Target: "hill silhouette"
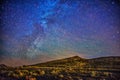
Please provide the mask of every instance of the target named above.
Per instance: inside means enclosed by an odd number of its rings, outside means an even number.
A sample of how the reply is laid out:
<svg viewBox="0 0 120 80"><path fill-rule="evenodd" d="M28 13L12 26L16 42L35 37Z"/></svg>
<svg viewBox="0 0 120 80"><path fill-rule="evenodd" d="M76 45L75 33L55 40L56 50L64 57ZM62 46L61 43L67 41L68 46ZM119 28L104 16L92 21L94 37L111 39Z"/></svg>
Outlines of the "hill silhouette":
<svg viewBox="0 0 120 80"><path fill-rule="evenodd" d="M89 59L82 58L78 56L74 56L72 57L66 58L57 60L49 61L44 63L40 63L32 65L29 66L33 66L46 67L70 67L68 66L73 67L84 67L99 68L111 68L120 69L120 57L111 56L109 57L101 57L97 58Z"/></svg>
<svg viewBox="0 0 120 80"><path fill-rule="evenodd" d="M30 66L42 66L46 67L44 66L48 67L52 66L50 67L57 67L55 66L59 67L62 66L60 67L70 66L74 66L79 62L84 63L82 62L86 62L86 59L82 58L78 56L75 56L67 58L57 60L49 61L44 63L40 63L32 65Z"/></svg>

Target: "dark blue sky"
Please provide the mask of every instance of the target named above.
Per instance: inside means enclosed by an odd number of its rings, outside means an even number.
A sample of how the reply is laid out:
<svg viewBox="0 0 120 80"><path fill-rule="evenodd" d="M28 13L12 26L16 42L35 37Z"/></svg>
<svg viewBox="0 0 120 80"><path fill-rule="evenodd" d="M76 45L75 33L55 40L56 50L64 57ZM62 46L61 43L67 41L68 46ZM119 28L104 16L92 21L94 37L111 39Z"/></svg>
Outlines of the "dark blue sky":
<svg viewBox="0 0 120 80"><path fill-rule="evenodd" d="M89 58L105 56L120 56L120 38L119 40L120 34L120 15L119 17L120 11L120 7L119 0L3 0L2 4L1 5L1 13L2 15L0 17L1 21L1 25L0 48L0 56L1 58L0 63L3 63L10 64L9 59L13 60L13 62L18 60L21 61L21 64L25 64L30 62L32 60L33 64L34 63L60 58L67 57L75 55L78 55L82 57Z"/></svg>

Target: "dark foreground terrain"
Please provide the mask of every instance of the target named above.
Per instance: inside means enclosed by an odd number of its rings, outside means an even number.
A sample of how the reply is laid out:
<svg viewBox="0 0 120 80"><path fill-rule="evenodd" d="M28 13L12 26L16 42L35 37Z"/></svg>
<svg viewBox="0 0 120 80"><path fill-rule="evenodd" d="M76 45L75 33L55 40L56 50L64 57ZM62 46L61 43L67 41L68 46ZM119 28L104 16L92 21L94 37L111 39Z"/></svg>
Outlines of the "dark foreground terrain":
<svg viewBox="0 0 120 80"><path fill-rule="evenodd" d="M56 60L52 61L44 63L43 63L32 65L27 65L16 67L9 67L3 64L0 65L0 80L120 80L120 57L104 57L91 59L87 59L81 58L77 56L72 57L58 60Z"/></svg>

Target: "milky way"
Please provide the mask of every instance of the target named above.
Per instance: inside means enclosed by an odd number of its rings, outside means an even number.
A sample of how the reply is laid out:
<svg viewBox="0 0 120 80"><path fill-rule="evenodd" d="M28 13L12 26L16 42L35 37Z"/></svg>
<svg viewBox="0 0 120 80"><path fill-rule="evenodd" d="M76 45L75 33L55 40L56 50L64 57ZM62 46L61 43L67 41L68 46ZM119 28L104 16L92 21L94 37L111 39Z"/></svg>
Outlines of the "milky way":
<svg viewBox="0 0 120 80"><path fill-rule="evenodd" d="M0 5L1 9L0 14L1 14L0 19L1 30L0 37L0 63L3 63L15 65L17 61L21 62L20 65L23 64L28 64L46 61L54 59L62 58L71 56L76 55L86 58L91 58L105 56L120 56L120 14L120 5L119 0L3 0ZM10 64L10 60L14 62Z"/></svg>

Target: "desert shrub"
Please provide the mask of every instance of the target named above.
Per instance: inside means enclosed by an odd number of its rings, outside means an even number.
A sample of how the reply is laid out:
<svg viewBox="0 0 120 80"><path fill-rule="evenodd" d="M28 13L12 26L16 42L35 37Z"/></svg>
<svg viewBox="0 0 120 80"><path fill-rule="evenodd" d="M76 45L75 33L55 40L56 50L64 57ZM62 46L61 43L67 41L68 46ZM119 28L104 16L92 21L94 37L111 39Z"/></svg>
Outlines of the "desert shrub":
<svg viewBox="0 0 120 80"><path fill-rule="evenodd" d="M12 76L13 75L13 71L9 71L8 74L8 76Z"/></svg>
<svg viewBox="0 0 120 80"><path fill-rule="evenodd" d="M30 70L29 75L32 75L34 73L31 71Z"/></svg>
<svg viewBox="0 0 120 80"><path fill-rule="evenodd" d="M29 74L29 71L27 70L22 70L21 72L25 74L25 75Z"/></svg>
<svg viewBox="0 0 120 80"><path fill-rule="evenodd" d="M14 73L18 75L20 77L24 76L24 72L23 72L20 70L16 70Z"/></svg>
<svg viewBox="0 0 120 80"><path fill-rule="evenodd" d="M30 76L26 76L25 79L26 80L38 80L34 77Z"/></svg>
<svg viewBox="0 0 120 80"><path fill-rule="evenodd" d="M20 76L20 77L24 76L24 73L22 71L18 70L16 70L15 73L16 74Z"/></svg>
<svg viewBox="0 0 120 80"><path fill-rule="evenodd" d="M65 76L61 74L60 73L59 77L62 78Z"/></svg>
<svg viewBox="0 0 120 80"><path fill-rule="evenodd" d="M7 75L10 77L23 77L24 75L25 74L19 71L9 71Z"/></svg>
<svg viewBox="0 0 120 80"><path fill-rule="evenodd" d="M39 75L44 75L45 74L45 70L44 72L43 70L39 72Z"/></svg>
<svg viewBox="0 0 120 80"><path fill-rule="evenodd" d="M70 68L66 68L65 71L64 69L65 73L75 73L76 72L73 68L69 67Z"/></svg>
<svg viewBox="0 0 120 80"><path fill-rule="evenodd" d="M81 78L76 76L76 77L73 78L73 80L84 80Z"/></svg>
<svg viewBox="0 0 120 80"><path fill-rule="evenodd" d="M96 71L92 71L91 74L92 77L94 77L98 74L97 73Z"/></svg>
<svg viewBox="0 0 120 80"><path fill-rule="evenodd" d="M69 80L73 80L71 76L67 76L67 77Z"/></svg>
<svg viewBox="0 0 120 80"><path fill-rule="evenodd" d="M12 73L11 76L17 78L19 77L19 75L14 73Z"/></svg>
<svg viewBox="0 0 120 80"><path fill-rule="evenodd" d="M53 74L57 75L59 72L59 70L53 70L52 69L51 74Z"/></svg>
<svg viewBox="0 0 120 80"><path fill-rule="evenodd" d="M67 69L70 71L74 70L70 67Z"/></svg>
<svg viewBox="0 0 120 80"><path fill-rule="evenodd" d="M21 77L25 75L21 72L19 72L19 76Z"/></svg>
<svg viewBox="0 0 120 80"><path fill-rule="evenodd" d="M106 76L108 76L112 73L108 72L104 72L105 77Z"/></svg>
<svg viewBox="0 0 120 80"><path fill-rule="evenodd" d="M36 73L32 73L33 76L37 76L39 74Z"/></svg>
<svg viewBox="0 0 120 80"><path fill-rule="evenodd" d="M28 80L38 80L35 78L31 78Z"/></svg>

